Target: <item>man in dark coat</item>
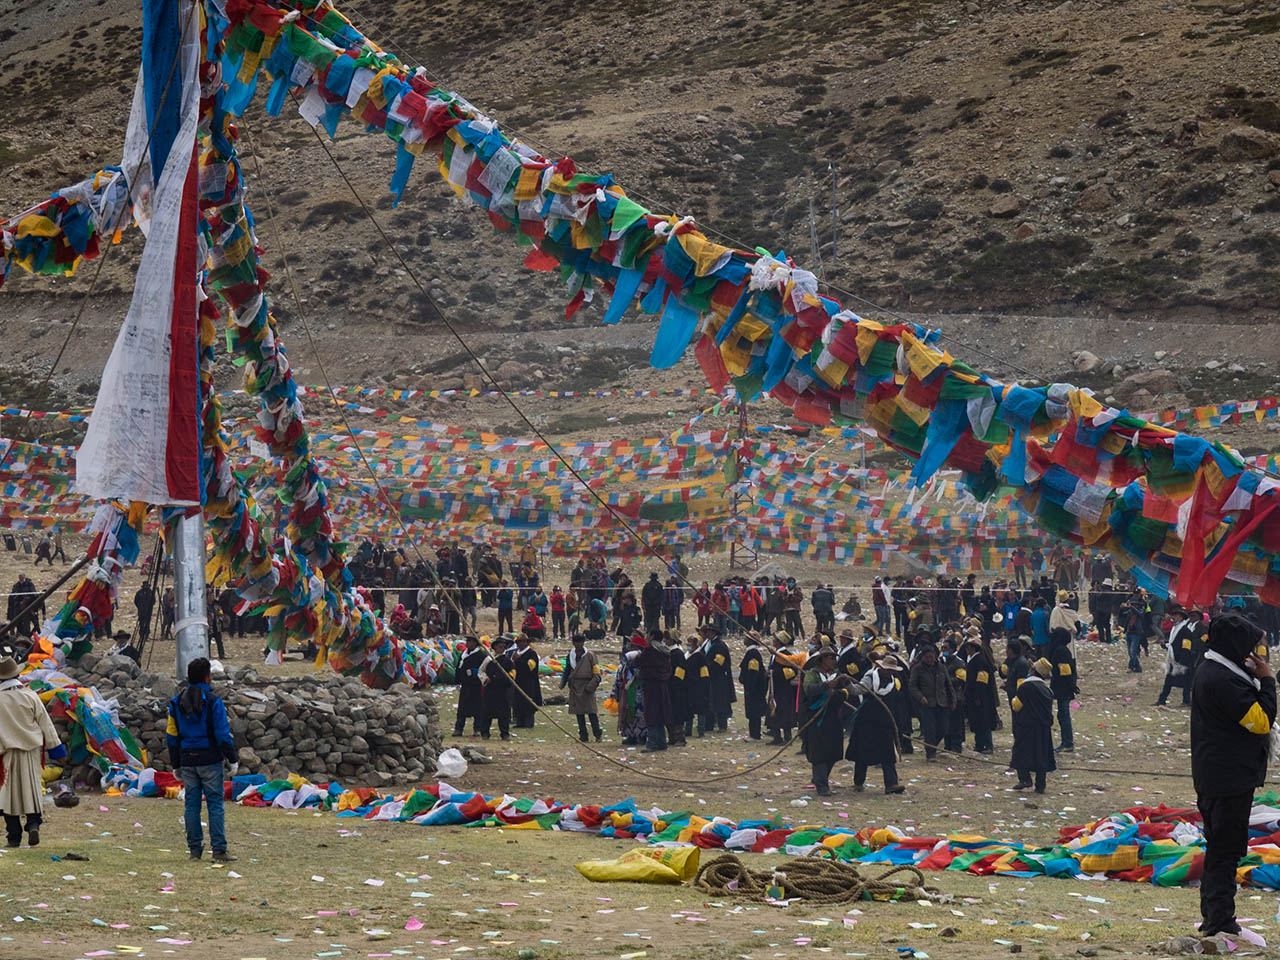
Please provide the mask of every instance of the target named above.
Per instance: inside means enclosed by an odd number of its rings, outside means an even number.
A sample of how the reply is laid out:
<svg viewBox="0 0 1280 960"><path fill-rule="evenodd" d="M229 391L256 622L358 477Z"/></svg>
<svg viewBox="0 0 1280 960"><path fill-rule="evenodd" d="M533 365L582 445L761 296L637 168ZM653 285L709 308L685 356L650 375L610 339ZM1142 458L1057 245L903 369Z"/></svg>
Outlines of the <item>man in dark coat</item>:
<svg viewBox="0 0 1280 960"><path fill-rule="evenodd" d="M868 766L880 766L883 773L884 787L886 794L901 794L905 789L898 781L896 766L898 755L897 730L893 700L901 685L897 675L901 672L896 660L886 659L877 662L867 671L860 685L867 692L856 712L845 758L855 763L854 788L856 792L863 792Z"/></svg>
<svg viewBox="0 0 1280 960"><path fill-rule="evenodd" d="M1205 658L1196 673L1192 692L1190 732L1192 773L1206 846L1200 892L1202 918L1200 936L1241 932L1235 916L1236 868L1247 851L1249 821L1254 791L1265 782L1271 734L1277 708L1275 676L1258 646L1264 640L1260 629L1236 612L1217 616L1210 624Z"/></svg>
<svg viewBox="0 0 1280 960"><path fill-rule="evenodd" d="M956 652L956 641L948 637L942 641L940 658L950 675L956 694L956 701L949 715L948 726L944 740L945 747L949 752L962 753L965 736L964 683L964 659Z"/></svg>
<svg viewBox="0 0 1280 960"><path fill-rule="evenodd" d="M1047 773L1056 769L1052 739L1053 707L1053 694L1047 682L1053 667L1047 659L1041 658L1035 661L1032 671L1023 681L1011 699L1012 723L1014 739L1011 765L1018 773L1018 782L1013 789L1022 790L1032 786L1031 773L1035 776L1034 784L1036 793L1041 794L1045 792Z"/></svg>
<svg viewBox="0 0 1280 960"><path fill-rule="evenodd" d="M1072 653L1070 631L1060 627L1050 631L1049 659L1053 669L1050 679L1050 687L1057 705L1057 714L1061 743L1055 752L1073 752L1074 746L1073 727L1071 715L1071 702L1079 692L1076 660Z"/></svg>
<svg viewBox="0 0 1280 960"><path fill-rule="evenodd" d="M668 733L668 746L683 746L686 742L686 725L691 718L688 690L688 669L685 651L680 645L679 637L675 637L670 644L671 678L668 683L668 693L671 711Z"/></svg>
<svg viewBox="0 0 1280 960"><path fill-rule="evenodd" d="M687 711L685 725L686 736L694 734L695 720L697 736L702 737L713 720L709 712L709 672L699 639L695 636L689 638L685 657L686 707Z"/></svg>
<svg viewBox="0 0 1280 960"><path fill-rule="evenodd" d="M155 599L154 592L148 582L144 581L134 596L135 608L137 612L137 631L139 645L148 641Z"/></svg>
<svg viewBox="0 0 1280 960"><path fill-rule="evenodd" d="M1015 637L1008 641L1005 660L1000 669L1007 700L1011 702L1017 691L1020 684L1030 673L1029 646L1025 638Z"/></svg>
<svg viewBox="0 0 1280 960"><path fill-rule="evenodd" d="M736 697L732 674L731 656L728 647L720 637L719 632L713 625L703 626L701 633L705 637L702 649L709 675L709 713L719 731L726 731Z"/></svg>
<svg viewBox="0 0 1280 960"><path fill-rule="evenodd" d="M918 647L916 660L912 666L909 682L909 696L920 718L927 762L935 760L937 746L949 729L951 712L959 699L953 685L951 675L946 666L940 661L937 648L930 642Z"/></svg>
<svg viewBox="0 0 1280 960"><path fill-rule="evenodd" d="M1156 702L1156 706L1164 706L1174 685L1182 688L1182 706L1189 706L1192 680L1192 669L1198 657L1195 647L1194 634L1195 624L1203 621L1199 614L1188 614L1175 605L1173 612L1174 624L1167 638L1164 681L1161 692Z"/></svg>
<svg viewBox="0 0 1280 960"><path fill-rule="evenodd" d="M643 698L646 727L646 744L641 752L657 752L667 749L667 731L671 717L671 704L668 686L672 673L670 649L655 631L649 637L636 660L636 666L639 672Z"/></svg>
<svg viewBox="0 0 1280 960"><path fill-rule="evenodd" d="M792 730L797 724L797 704L802 658L790 651L790 635L780 631L775 637L776 647L770 662L769 690L768 694L770 710L768 725L772 732L771 744L780 745L791 740Z"/></svg>
<svg viewBox="0 0 1280 960"><path fill-rule="evenodd" d="M839 641L840 646L837 652L837 668L841 675L849 676L852 681L858 681L870 663L859 648L861 638L854 635L853 631L845 630L840 634Z"/></svg>
<svg viewBox="0 0 1280 960"><path fill-rule="evenodd" d="M651 572L648 580L641 591L641 603L643 614L643 625L647 635L659 628L661 608L663 597L663 587L656 572Z"/></svg>
<svg viewBox="0 0 1280 960"><path fill-rule="evenodd" d="M517 693L513 696L513 710L517 728L533 729L536 712L535 704L540 706L543 702L539 671L539 658L528 636L522 635L512 657L516 685L528 698Z"/></svg>
<svg viewBox="0 0 1280 960"><path fill-rule="evenodd" d="M849 681L838 674L836 652L832 647L824 646L808 661L802 684L801 703L803 716L809 724L805 741L805 751L812 768L812 778L818 796L831 796L829 777L832 768L842 757L844 750L844 735L840 712L849 699Z"/></svg>
<svg viewBox="0 0 1280 960"><path fill-rule="evenodd" d="M468 637L465 641L465 653L458 666L456 673L460 687L454 730L454 736L462 736L466 718L471 717L473 724L473 733L479 734L481 721L484 711L482 695L482 668L487 656L476 637Z"/></svg>
<svg viewBox="0 0 1280 960"><path fill-rule="evenodd" d="M819 585L812 593L810 599L816 623L816 632L828 634L834 633L835 595L832 585Z"/></svg>
<svg viewBox="0 0 1280 960"><path fill-rule="evenodd" d="M965 644L965 689L964 698L967 722L974 735L974 745L976 752L986 754L993 753L992 732L993 726L992 721L996 711L996 694L994 667L979 641L971 640Z"/></svg>
<svg viewBox="0 0 1280 960"><path fill-rule="evenodd" d="M747 634L745 651L739 665L739 681L743 688L744 700L744 711L748 720L750 738L754 740L762 739L761 722L768 712L768 677L758 640L754 634Z"/></svg>
<svg viewBox="0 0 1280 960"><path fill-rule="evenodd" d="M480 734L483 739L490 739L492 721L497 719L501 740L510 740L510 723L513 700L514 667L508 648L510 643L503 637L498 637L492 643L492 655L483 668L484 677L482 693L483 717L480 727Z"/></svg>

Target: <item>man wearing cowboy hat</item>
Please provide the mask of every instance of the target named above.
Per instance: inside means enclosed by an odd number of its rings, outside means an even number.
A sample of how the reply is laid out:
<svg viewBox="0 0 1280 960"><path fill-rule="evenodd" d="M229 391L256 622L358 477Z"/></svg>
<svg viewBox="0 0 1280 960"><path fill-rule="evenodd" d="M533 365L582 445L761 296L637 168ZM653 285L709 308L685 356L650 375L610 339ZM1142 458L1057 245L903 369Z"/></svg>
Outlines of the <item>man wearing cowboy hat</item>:
<svg viewBox="0 0 1280 960"><path fill-rule="evenodd" d="M51 760L64 759L66 754L42 701L19 677L19 666L12 657L0 658L0 811L4 815L8 847L18 847L21 842L24 815L29 845L33 847L39 844L39 829L42 823L42 803L44 788L42 777L42 751L47 751Z"/></svg>
<svg viewBox="0 0 1280 960"><path fill-rule="evenodd" d="M855 716L845 758L855 763L854 786L855 792L863 792L868 766L881 766L885 794L902 794L905 788L898 782L896 769L899 729L894 701L900 695L901 685L899 677L901 665L895 656L886 652L881 659L874 661L858 686L866 695L863 703Z"/></svg>
<svg viewBox="0 0 1280 960"><path fill-rule="evenodd" d="M849 681L838 674L836 650L825 645L806 664L802 686L802 715L808 726L805 738L805 754L811 765L813 782L818 796L831 796L829 777L832 768L841 758L844 752L844 737L840 711L849 699Z"/></svg>
<svg viewBox="0 0 1280 960"><path fill-rule="evenodd" d="M516 684L516 669L511 655L508 651L510 643L505 635L500 635L491 642L491 655L483 665L484 680L481 693L482 709L482 718L479 722L479 734L484 739L490 739L493 720L497 721L501 740L509 740L513 702Z"/></svg>

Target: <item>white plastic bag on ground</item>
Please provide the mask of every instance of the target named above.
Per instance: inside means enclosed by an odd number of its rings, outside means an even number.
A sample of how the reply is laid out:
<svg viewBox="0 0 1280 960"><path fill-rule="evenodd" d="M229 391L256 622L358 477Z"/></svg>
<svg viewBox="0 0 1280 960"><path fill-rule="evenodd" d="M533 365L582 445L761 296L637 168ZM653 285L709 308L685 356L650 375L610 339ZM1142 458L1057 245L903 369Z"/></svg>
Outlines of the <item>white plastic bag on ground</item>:
<svg viewBox="0 0 1280 960"><path fill-rule="evenodd" d="M459 750L455 748L449 748L441 753L437 760L436 778L454 778L462 776L466 773L468 766L467 762Z"/></svg>

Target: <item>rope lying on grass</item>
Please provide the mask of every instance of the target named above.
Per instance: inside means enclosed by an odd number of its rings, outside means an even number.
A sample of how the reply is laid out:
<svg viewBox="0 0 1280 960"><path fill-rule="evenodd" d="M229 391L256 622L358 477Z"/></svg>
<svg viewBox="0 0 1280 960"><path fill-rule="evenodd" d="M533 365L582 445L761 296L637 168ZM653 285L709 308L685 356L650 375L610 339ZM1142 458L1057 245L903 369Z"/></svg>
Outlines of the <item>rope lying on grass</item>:
<svg viewBox="0 0 1280 960"><path fill-rule="evenodd" d="M868 899L885 901L902 899L937 900L943 897L940 891L927 885L921 871L910 865L895 866L876 877L864 877L855 865L832 859L815 857L795 858L771 870L749 870L736 855L726 854L702 864L694 880L695 887L716 896L738 895L758 899L801 899L812 904L840 904ZM911 875L910 883L900 884L888 879L899 872Z"/></svg>

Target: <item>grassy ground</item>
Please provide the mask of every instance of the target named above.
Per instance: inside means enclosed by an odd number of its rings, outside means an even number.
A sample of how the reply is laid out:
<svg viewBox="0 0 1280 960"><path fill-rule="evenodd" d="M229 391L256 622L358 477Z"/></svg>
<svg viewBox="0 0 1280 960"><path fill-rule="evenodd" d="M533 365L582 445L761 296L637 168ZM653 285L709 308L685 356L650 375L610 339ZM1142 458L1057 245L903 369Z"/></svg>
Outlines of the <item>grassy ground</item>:
<svg viewBox="0 0 1280 960"><path fill-rule="evenodd" d="M362 823L321 813L228 808L228 832L239 862L226 869L186 860L178 801L87 797L78 810L53 812L40 849L0 852L0 958L78 958L104 949L122 955L247 958L516 956L530 948L540 957L789 957L817 951L840 956L892 956L909 947L936 957L985 958L1019 947L1051 958L1096 949L1138 952L1190 928L1199 914L1196 891L1111 882L979 878L946 872L930 879L958 900L950 905L864 904L855 910L795 906L785 909L728 900L713 902L693 889L588 883L571 867L575 861L616 856L631 844L571 834ZM1191 805L1185 710L1151 707L1160 680L1154 652L1142 676L1127 675L1119 649L1091 646L1080 651L1085 693L1076 712L1076 748L1043 797L1015 793L1003 763L1009 744L1007 731L997 733L997 764L980 764L970 755L928 765L918 753L900 767L909 793L890 799L877 790L852 794L848 766L836 768L836 797L821 801L808 790L807 766L791 747L760 771L743 771L771 755L736 727L655 759L622 746L611 728L597 755L541 719L537 729L486 744L496 762L472 766L456 787L606 804L632 795L641 803L737 818L776 815L791 822L854 827L892 823L919 836L968 831L1047 844L1060 829L1137 803ZM1244 893L1241 914L1259 919L1264 934L1274 930L1276 896ZM679 785L648 779L641 770L681 777ZM70 850L90 857L87 863L50 860ZM452 716L455 693L441 692L444 716ZM550 716L570 728L564 707L552 707ZM255 643L246 640L236 653L248 657ZM784 858L751 857L759 867Z"/></svg>

